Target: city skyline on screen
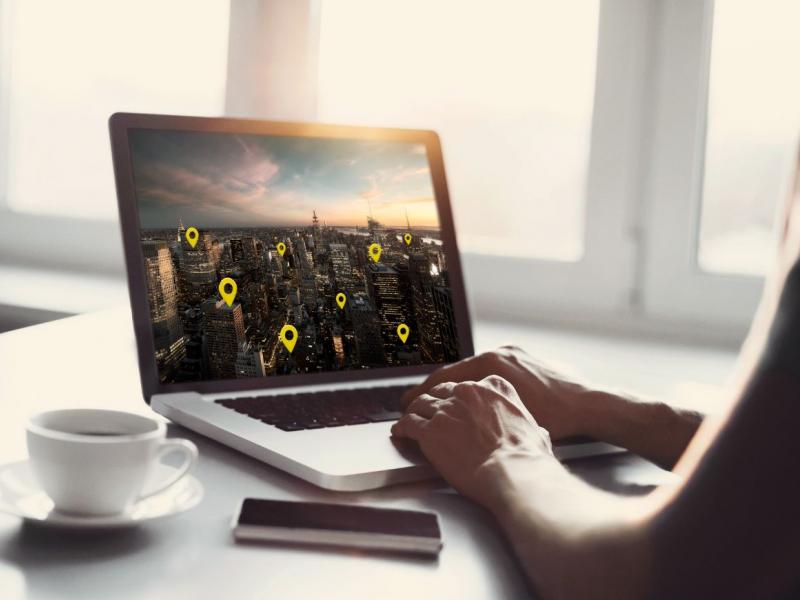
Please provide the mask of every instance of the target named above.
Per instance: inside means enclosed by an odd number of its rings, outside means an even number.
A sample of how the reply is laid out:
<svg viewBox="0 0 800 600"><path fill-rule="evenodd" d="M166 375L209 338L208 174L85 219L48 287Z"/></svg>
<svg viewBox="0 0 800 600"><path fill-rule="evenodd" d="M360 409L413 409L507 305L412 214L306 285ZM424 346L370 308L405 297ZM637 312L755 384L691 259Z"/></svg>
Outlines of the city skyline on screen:
<svg viewBox="0 0 800 600"><path fill-rule="evenodd" d="M297 138L174 131L133 130L130 142L156 362L161 383L263 377L447 363L461 358L449 273L447 250L441 234L425 147L414 143L341 139ZM293 421L275 425L295 431L301 425Z"/></svg>

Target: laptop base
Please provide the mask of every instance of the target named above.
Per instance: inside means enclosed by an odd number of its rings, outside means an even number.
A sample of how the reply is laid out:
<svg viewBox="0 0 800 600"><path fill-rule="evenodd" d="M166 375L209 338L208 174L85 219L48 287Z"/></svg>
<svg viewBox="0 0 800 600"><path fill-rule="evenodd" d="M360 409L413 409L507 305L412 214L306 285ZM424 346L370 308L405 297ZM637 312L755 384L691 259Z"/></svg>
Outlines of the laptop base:
<svg viewBox="0 0 800 600"><path fill-rule="evenodd" d="M151 406L156 412L185 427L222 443L261 461L325 489L352 492L374 489L401 483L435 478L439 476L413 443L391 438L390 433L392 422L369 423L332 428L286 432L228 409L193 392L152 396ZM554 453L561 460L621 452L620 448L600 442L555 446Z"/></svg>

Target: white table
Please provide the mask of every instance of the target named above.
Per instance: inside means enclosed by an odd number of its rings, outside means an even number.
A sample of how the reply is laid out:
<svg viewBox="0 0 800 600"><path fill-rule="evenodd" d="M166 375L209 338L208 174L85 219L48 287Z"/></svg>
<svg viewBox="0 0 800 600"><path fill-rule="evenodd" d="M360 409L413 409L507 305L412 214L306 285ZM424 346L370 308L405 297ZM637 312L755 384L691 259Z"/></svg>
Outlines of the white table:
<svg viewBox="0 0 800 600"><path fill-rule="evenodd" d="M16 519L0 514L0 598L115 598L501 598L528 597L530 592L511 552L488 514L438 481L355 494L343 494L322 490L174 425L169 434L191 438L200 448L201 460L196 474L206 488L205 500L195 509L174 519L112 535L71 535L23 525ZM25 458L24 423L34 412L61 407L101 406L150 414L141 397L129 311L122 308L61 320L0 335L0 463ZM237 504L244 496L342 501L434 510L440 515L445 547L437 561L370 555L366 553L235 545L230 536L230 522ZM694 349L484 323L476 326L476 347L483 350L508 341L521 344L563 368L576 370L605 385L623 385L644 393L691 402L710 409L733 363L731 351ZM577 460L570 468L596 485L624 493L641 493L656 485L672 483L674 476L633 455Z"/></svg>

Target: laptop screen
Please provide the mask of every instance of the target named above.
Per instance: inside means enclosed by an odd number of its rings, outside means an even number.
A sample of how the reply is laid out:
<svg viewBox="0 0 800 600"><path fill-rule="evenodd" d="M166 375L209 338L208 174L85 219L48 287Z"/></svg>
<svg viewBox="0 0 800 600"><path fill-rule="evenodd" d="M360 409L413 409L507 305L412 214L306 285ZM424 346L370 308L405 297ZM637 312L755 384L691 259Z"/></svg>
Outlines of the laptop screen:
<svg viewBox="0 0 800 600"><path fill-rule="evenodd" d="M448 273L447 249L443 245L426 146L406 141L323 138L142 129L130 129L129 138L155 356L160 383L239 379L444 363L461 358Z"/></svg>

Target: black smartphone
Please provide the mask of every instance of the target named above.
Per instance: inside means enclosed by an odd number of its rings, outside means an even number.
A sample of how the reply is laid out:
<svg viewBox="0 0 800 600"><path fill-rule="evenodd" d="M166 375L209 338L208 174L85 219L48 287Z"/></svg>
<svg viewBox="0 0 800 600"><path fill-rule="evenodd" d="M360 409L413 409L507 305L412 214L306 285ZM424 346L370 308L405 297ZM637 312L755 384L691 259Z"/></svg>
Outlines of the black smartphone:
<svg viewBox="0 0 800 600"><path fill-rule="evenodd" d="M345 547L437 556L442 547L441 534L436 513L347 504L323 503L272 500L247 498L242 503L234 524L234 536L236 540L276 542Z"/></svg>

